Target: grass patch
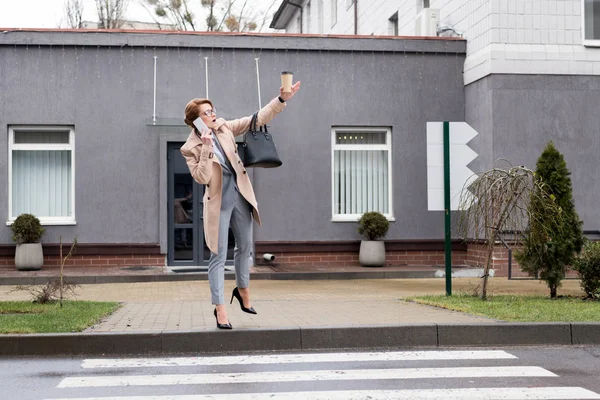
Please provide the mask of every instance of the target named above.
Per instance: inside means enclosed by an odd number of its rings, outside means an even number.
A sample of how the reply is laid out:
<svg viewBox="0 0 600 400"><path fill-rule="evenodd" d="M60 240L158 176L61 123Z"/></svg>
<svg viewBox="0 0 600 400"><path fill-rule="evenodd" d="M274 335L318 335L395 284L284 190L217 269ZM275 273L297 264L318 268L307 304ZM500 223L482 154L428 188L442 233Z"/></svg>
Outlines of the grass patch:
<svg viewBox="0 0 600 400"><path fill-rule="evenodd" d="M594 302L575 297L564 297L553 299L543 296L495 295L484 301L476 297L464 294L449 297L442 295L421 296L409 298L406 300L418 303L490 318L498 320L520 322L589 322L600 321L600 302Z"/></svg>
<svg viewBox="0 0 600 400"><path fill-rule="evenodd" d="M0 302L0 333L6 334L13 333L53 333L80 332L95 324L118 309L121 305L116 302L64 301L61 309L58 303L39 304L26 301L19 302Z"/></svg>

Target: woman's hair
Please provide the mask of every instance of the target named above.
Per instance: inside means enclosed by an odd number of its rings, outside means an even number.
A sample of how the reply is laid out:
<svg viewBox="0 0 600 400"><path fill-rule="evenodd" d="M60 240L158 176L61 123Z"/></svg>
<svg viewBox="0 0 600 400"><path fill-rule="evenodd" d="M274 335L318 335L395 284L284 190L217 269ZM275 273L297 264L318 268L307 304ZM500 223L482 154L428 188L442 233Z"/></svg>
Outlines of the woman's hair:
<svg viewBox="0 0 600 400"><path fill-rule="evenodd" d="M195 126L193 125L193 121L197 119L200 115L200 106L203 104L210 104L213 109L214 107L211 101L207 99L199 98L191 100L186 106L185 111L185 116L184 120L185 124L196 130Z"/></svg>

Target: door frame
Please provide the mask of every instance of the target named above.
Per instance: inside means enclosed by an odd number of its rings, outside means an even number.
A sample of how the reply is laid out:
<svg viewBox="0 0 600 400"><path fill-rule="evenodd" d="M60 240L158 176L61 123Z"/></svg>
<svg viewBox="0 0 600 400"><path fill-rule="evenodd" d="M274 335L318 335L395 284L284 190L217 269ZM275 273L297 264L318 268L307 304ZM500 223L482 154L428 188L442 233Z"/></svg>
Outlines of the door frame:
<svg viewBox="0 0 600 400"><path fill-rule="evenodd" d="M174 158L170 156L173 151L178 151L184 142L169 142L166 147L167 153L167 239L168 246L167 253L167 266L206 266L209 260L204 260L204 244L203 217L201 211L203 206L202 201L204 193L204 186L199 184L192 180L192 188L194 217L192 223L187 225L191 225L193 239L192 248L193 254L191 260L175 260L175 241L174 204L174 181L173 166ZM201 255L203 259L200 259Z"/></svg>

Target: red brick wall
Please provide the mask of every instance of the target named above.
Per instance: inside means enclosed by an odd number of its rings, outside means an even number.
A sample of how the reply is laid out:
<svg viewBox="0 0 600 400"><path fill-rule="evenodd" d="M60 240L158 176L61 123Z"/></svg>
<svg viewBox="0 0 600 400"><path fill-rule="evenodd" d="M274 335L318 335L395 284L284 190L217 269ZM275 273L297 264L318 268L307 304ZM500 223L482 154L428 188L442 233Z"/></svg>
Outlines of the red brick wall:
<svg viewBox="0 0 600 400"><path fill-rule="evenodd" d="M494 249L493 254L491 268L495 270L495 276L504 277L508 277L509 266L509 254L508 249L501 244L497 244ZM487 257L487 246L476 244L469 244L468 247L467 265L483 267L485 264ZM522 271L520 266L515 257L515 253L518 249L518 247L512 247L512 257L511 276L516 278L525 277L529 277L529 274ZM577 272L570 269L567 273L567 277L578 277Z"/></svg>
<svg viewBox="0 0 600 400"><path fill-rule="evenodd" d="M358 252L334 252L296 253L288 252L286 253L273 253L276 257L275 261L277 265L296 266L308 265L311 266L359 266L359 256ZM386 251L386 265L391 266L408 266L412 265L427 266L444 266L444 251ZM453 251L453 265L464 265L468 254L464 251ZM263 258L257 258L257 263L264 263Z"/></svg>
<svg viewBox="0 0 600 400"><path fill-rule="evenodd" d="M359 256L358 251L338 251L336 252L296 252L274 253L277 265L294 266L355 266L359 265ZM75 255L70 257L65 264L66 267L115 267L138 266L165 266L165 257L158 254L124 254L122 255ZM386 266L421 266L444 267L444 251L435 250L423 251L386 251ZM466 250L453 250L452 255L452 265L458 266L484 267L487 255L487 247L479 244L469 244ZM495 271L495 276L504 277L508 276L508 250L501 245L495 247L492 263L492 267ZM522 272L519 265L515 259L513 248L512 267L512 277L528 277L526 273ZM0 268L9 268L14 267L14 256L0 256ZM58 255L44 256L44 266L60 266ZM265 264L261 254L256 260L257 264ZM570 270L568 277L577 277L576 272Z"/></svg>
<svg viewBox="0 0 600 400"><path fill-rule="evenodd" d="M108 255L75 255L68 258L64 266L80 266L84 267L88 266L92 267L105 266L165 266L165 256L149 255L120 255L116 256ZM44 266L60 266L60 257L56 256L44 256ZM0 266L14 267L14 257L4 256L0 256Z"/></svg>

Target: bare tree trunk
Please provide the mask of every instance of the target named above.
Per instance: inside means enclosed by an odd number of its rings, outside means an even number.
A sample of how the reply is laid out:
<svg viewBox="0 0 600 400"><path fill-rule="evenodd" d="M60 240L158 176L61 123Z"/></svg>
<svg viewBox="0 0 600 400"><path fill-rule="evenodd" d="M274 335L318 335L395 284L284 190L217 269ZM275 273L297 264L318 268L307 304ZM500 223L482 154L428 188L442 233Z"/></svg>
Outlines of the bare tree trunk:
<svg viewBox="0 0 600 400"><path fill-rule="evenodd" d="M82 28L83 24L83 0L68 0L65 5L65 15L68 28L77 29Z"/></svg>
<svg viewBox="0 0 600 400"><path fill-rule="evenodd" d="M185 18L184 19L190 26L193 31L196 31L195 26L193 22L193 18L188 18L190 19ZM184 1L183 3L186 17L191 14L190 13L188 7L187 1ZM184 22L184 25L187 31L187 26Z"/></svg>
<svg viewBox="0 0 600 400"><path fill-rule="evenodd" d="M484 268L484 273L482 281L481 298L484 301L487 297L487 289L489 273L491 266L493 258L493 253L495 245L495 234L488 237L488 244L486 262Z"/></svg>
<svg viewBox="0 0 600 400"><path fill-rule="evenodd" d="M59 246L60 250L59 250L61 266L60 269L60 289L59 304L62 309L63 306L63 295L64 275L63 271L64 269L64 264L62 254L62 236L60 236L60 244Z"/></svg>
<svg viewBox="0 0 600 400"><path fill-rule="evenodd" d="M123 22L123 17L130 0L95 0L98 14L99 23L99 27L105 29L116 29L120 28Z"/></svg>
<svg viewBox="0 0 600 400"><path fill-rule="evenodd" d="M242 23L243 13L245 8L248 1L249 0L245 0L245 1L240 12L238 20L238 24L241 28L242 24L240 23ZM240 27L240 31L242 30Z"/></svg>
<svg viewBox="0 0 600 400"><path fill-rule="evenodd" d="M214 1L211 3L209 17L209 21L211 21L211 24L209 24L208 29L209 27L209 31L214 31L215 27L212 23L214 20L214 11L215 3Z"/></svg>

